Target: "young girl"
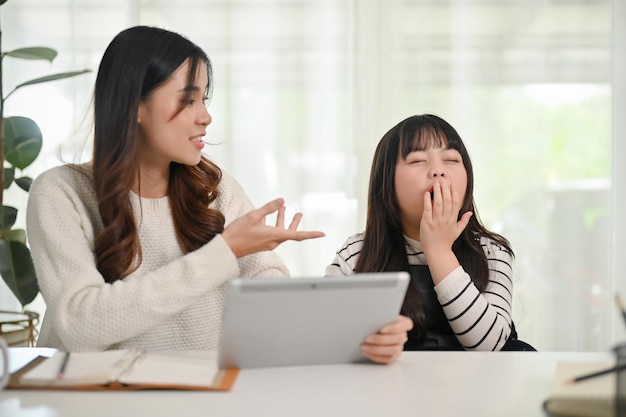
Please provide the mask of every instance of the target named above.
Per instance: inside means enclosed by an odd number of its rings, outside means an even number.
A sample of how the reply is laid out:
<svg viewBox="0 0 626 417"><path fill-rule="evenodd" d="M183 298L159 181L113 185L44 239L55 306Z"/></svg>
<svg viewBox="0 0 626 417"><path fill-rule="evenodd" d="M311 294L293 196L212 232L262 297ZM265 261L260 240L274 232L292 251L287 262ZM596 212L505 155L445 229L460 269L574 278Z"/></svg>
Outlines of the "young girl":
<svg viewBox="0 0 626 417"><path fill-rule="evenodd" d="M415 322L404 350L503 350L507 341L517 339L511 317L513 252L507 239L486 229L480 222L473 200L473 173L469 155L459 135L451 125L435 115L410 116L395 126L384 135L375 152L370 178L366 227L364 232L350 237L337 253L333 263L326 268L326 275L348 275L360 272L391 271L408 271L411 275L411 282L401 312Z"/></svg>
<svg viewBox="0 0 626 417"><path fill-rule="evenodd" d="M285 228L283 199L276 199L256 210L237 181L202 154L204 134L212 119L205 105L212 88L210 60L200 48L179 34L153 27L137 26L120 32L107 47L97 74L94 97L94 145L92 162L56 167L40 175L31 186L27 211L27 231L41 291L47 307L37 344L69 351L101 350L137 347L152 350L215 350L219 341L225 281L234 277L289 277L286 267L272 250L287 239L299 241L324 236L320 231L297 231L301 214L296 214L290 225ZM399 320L385 327L362 347L367 357L379 362L390 362L398 356L387 352L409 329ZM265 216L277 213L276 226L265 225Z"/></svg>

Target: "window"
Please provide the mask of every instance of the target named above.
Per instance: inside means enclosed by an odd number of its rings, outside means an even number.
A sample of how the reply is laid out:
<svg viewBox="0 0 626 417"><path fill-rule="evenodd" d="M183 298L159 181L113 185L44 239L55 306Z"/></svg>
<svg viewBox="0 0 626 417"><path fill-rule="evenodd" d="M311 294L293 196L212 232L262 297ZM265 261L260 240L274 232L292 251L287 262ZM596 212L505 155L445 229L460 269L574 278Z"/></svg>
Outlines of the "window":
<svg viewBox="0 0 626 417"><path fill-rule="evenodd" d="M207 148L207 154L242 183L257 206L277 196L285 197L289 210L304 212L303 228L325 230L326 239L282 245L278 250L294 276L320 275L346 237L364 228L367 184L374 148L384 132L403 118L418 113L437 113L455 126L467 144L475 168L475 196L480 215L487 227L508 237L516 251L514 317L520 336L542 350L607 350L623 332L612 300L617 284L612 251L626 246L619 232L625 224L610 213L623 205L624 186L614 180L625 146L615 142L614 125L626 134L626 128L612 116L624 113L624 81L612 79L615 67L624 68L626 48L618 48L620 27L626 26L626 11L609 0L465 0L339 0L179 1L174 4L154 0L116 1L21 0L8 2L2 9L3 50L41 44L56 48L60 54L53 67L59 70L96 68L109 39L125 27L137 24L157 25L183 33L206 50L214 64L215 91L209 108L214 118L207 138L217 144ZM87 134L82 127L96 73L19 92L7 106L6 112L28 115L39 122L44 132L44 154L32 168L31 176L51 167L83 153ZM5 64L6 79L16 83L46 73L49 65ZM13 302L3 290L0 305Z"/></svg>

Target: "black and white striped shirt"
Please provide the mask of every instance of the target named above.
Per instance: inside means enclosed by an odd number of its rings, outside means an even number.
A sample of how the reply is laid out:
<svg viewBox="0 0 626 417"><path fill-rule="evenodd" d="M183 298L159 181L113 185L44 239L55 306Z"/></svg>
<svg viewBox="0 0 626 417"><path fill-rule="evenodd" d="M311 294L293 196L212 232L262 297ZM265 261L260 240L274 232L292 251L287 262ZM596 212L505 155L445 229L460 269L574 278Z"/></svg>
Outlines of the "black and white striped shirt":
<svg viewBox="0 0 626 417"><path fill-rule="evenodd" d="M486 254L489 268L489 282L484 292L480 293L469 276L461 266L455 269L434 287L439 302L454 333L461 344L467 350L487 351L500 350L511 333L512 319L513 258L507 250L491 240L483 237L480 242ZM350 237L336 254L335 259L326 269L326 276L352 275L363 243L363 232ZM410 265L427 265L426 259L419 242L405 236L408 260Z"/></svg>

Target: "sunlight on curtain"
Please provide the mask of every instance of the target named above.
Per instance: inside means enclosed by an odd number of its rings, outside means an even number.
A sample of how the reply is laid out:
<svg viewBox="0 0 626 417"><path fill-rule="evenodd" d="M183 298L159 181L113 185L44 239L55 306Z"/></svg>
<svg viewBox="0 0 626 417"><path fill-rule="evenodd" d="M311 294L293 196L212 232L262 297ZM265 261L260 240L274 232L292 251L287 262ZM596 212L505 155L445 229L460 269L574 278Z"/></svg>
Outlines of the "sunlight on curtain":
<svg viewBox="0 0 626 417"><path fill-rule="evenodd" d="M612 196L612 114L623 114L625 102L613 99L611 64L618 53L613 49L611 25L626 25L625 14L611 15L612 0L527 1L447 0L336 0L180 1L10 0L2 9L3 50L35 45L53 46L60 53L53 65L5 61L5 78L14 84L49 72L85 68L96 70L105 47L117 32L133 24L157 25L183 33L206 50L213 61L215 88L209 110L214 118L207 137L215 144L206 151L217 163L237 177L257 206L277 196L285 197L289 212L304 212L303 228L325 230L327 238L303 243L288 243L277 249L295 277L319 275L346 238L364 227L367 183L373 151L382 134L401 119L419 113L437 113L455 126L466 142L474 163L477 207L485 225L509 238L516 252L514 316L520 336L542 350L605 350L625 334L616 324L613 292L616 286L610 255L615 221L611 218ZM25 89L7 103L7 114L26 114L39 122L44 132L44 153L30 172L31 176L82 153L87 134L83 122L96 74ZM16 307L3 286L0 307ZM10 190L12 198L26 200L19 191ZM40 299L35 308L46 309Z"/></svg>

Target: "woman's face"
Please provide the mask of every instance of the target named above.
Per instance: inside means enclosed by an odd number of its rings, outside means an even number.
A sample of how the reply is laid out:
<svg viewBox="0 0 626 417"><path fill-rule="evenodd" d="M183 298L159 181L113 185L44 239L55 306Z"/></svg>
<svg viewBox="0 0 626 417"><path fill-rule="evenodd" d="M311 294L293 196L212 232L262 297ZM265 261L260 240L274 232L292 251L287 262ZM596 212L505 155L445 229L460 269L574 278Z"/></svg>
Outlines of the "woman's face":
<svg viewBox="0 0 626 417"><path fill-rule="evenodd" d="M190 86L187 84L190 64L188 59L172 74L168 80L152 92L150 96L140 103L138 115L139 131L139 156L140 162L143 166L168 167L171 162L192 166L199 164L204 144L201 139L205 134L206 127L211 123L212 119L204 103L208 80L206 72L203 65L199 65L194 84ZM190 99L186 101L186 92L191 89Z"/></svg>
<svg viewBox="0 0 626 417"><path fill-rule="evenodd" d="M424 193L432 192L435 182L454 184L454 188L459 194L458 199L464 199L467 186L467 173L464 166L461 155L457 150L440 147L432 147L422 151L416 151L409 153L404 161L400 155L396 164L395 180L395 190L404 234L419 241L420 224L424 206Z"/></svg>

